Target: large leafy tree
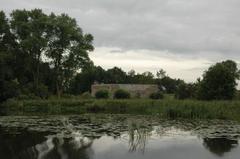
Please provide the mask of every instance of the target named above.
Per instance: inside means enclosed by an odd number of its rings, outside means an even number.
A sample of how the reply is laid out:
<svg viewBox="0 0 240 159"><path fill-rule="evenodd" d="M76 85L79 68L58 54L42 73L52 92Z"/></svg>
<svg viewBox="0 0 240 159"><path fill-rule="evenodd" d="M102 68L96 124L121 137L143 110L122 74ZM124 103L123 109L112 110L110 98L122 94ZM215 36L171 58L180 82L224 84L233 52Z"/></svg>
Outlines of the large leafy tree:
<svg viewBox="0 0 240 159"><path fill-rule="evenodd" d="M11 34L9 25L8 20L5 15L1 10L0 15L0 102L5 100L8 98L13 97L17 95L17 81L15 80L14 69L15 62L15 58L13 54L14 48L14 36Z"/></svg>
<svg viewBox="0 0 240 159"><path fill-rule="evenodd" d="M16 40L18 44L18 54L21 55L21 61L24 61L23 66L24 64L24 67L29 69L29 72L31 72L34 85L34 89L38 89L39 84L41 59L43 54L46 50L47 42L48 42L47 37L47 15L46 15L39 9L35 9L30 11L24 10L16 10L11 13L11 27L12 31L16 37Z"/></svg>
<svg viewBox="0 0 240 159"><path fill-rule="evenodd" d="M72 18L65 14L57 15L52 13L49 17L48 22L49 22L48 29L48 37L49 41L48 42L46 54L48 58L49 58L54 69L55 75L54 73L56 84L56 90L58 97L60 97L64 89L69 86L70 81L72 76L76 73L76 71L85 66L89 63L91 63L90 58L89 60L88 52L93 50L94 48L92 44L93 38L92 34L84 34L81 28L77 24L76 20Z"/></svg>
<svg viewBox="0 0 240 159"><path fill-rule="evenodd" d="M239 71L235 62L230 60L227 60L216 64L212 66L204 73L202 81L199 82L199 89L198 96L200 99L209 100L229 100L233 98L236 92L237 80L238 80L240 76Z"/></svg>

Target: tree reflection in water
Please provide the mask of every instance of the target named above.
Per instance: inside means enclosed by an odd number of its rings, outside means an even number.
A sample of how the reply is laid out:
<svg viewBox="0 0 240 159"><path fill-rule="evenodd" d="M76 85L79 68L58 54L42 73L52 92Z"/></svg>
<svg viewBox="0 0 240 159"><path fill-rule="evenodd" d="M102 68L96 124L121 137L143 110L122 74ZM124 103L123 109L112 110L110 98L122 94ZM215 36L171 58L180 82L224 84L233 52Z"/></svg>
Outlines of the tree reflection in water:
<svg viewBox="0 0 240 159"><path fill-rule="evenodd" d="M38 153L38 159L89 159L93 151L91 148L92 142L93 144L93 139L86 137L79 132L79 131L75 130L74 126L70 123L69 122L68 118L64 118L63 120L63 124L70 134L64 134L64 133L51 136L44 142L35 146L36 149Z"/></svg>
<svg viewBox="0 0 240 159"><path fill-rule="evenodd" d="M238 141L240 133L240 127L238 123L230 123L226 121L222 122L216 121L190 121L192 122L185 121L165 120L141 116L126 116L114 115L96 116L88 115L79 117L77 116L70 117L66 116L60 118L54 117L47 119L38 117L32 118L27 117L11 118L0 118L0 158L7 159L88 159L93 158L93 154L96 147L94 140L102 136L108 136L111 141L109 144L116 144L119 140L125 142L123 146L128 146L129 152L139 151L145 154L146 145L150 139L161 141L161 139L166 139L174 143L175 139L183 139L187 136L191 136L198 137L203 140L203 144L206 149L220 157L224 155L224 153L229 152L234 148L238 146ZM102 147L101 142L98 146ZM197 144L202 143L197 141ZM236 137L234 140L232 136Z"/></svg>
<svg viewBox="0 0 240 159"><path fill-rule="evenodd" d="M203 139L203 143L204 147L205 147L211 152L219 156L223 156L225 154L223 153L230 152L234 147L235 149L238 145L238 140L230 139L225 138L227 137L223 137L221 138L205 138Z"/></svg>
<svg viewBox="0 0 240 159"><path fill-rule="evenodd" d="M67 139L55 137L49 139L43 143L35 146L38 153L38 159L89 159L93 151L91 150L92 141L83 140L79 140L79 137L76 141L76 138L71 139Z"/></svg>

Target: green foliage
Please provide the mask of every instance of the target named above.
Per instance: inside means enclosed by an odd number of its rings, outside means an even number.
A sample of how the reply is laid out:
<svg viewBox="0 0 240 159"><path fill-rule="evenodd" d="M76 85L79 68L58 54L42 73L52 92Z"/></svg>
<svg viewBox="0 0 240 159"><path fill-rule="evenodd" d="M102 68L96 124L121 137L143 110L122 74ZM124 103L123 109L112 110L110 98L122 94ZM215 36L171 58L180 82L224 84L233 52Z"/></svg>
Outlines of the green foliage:
<svg viewBox="0 0 240 159"><path fill-rule="evenodd" d="M125 83L126 79L126 74L121 68L115 67L111 69L108 69L106 72L106 76L105 83L118 83L116 84L121 83Z"/></svg>
<svg viewBox="0 0 240 159"><path fill-rule="evenodd" d="M194 98L196 93L196 85L194 84L187 84L183 82L184 83L179 84L179 85L175 93L175 98L180 99L185 99Z"/></svg>
<svg viewBox="0 0 240 159"><path fill-rule="evenodd" d="M82 73L78 73L71 82L70 87L70 91L71 93L76 95L79 94L86 92L90 92L91 90L91 86L94 82L95 81L103 81L102 79L106 77L104 74L105 69L104 71L101 67L96 67L93 66L85 68L80 72Z"/></svg>
<svg viewBox="0 0 240 159"><path fill-rule="evenodd" d="M18 97L14 99L21 100L39 100L42 99L34 94L26 94L28 95L24 94L19 94L21 95L17 96Z"/></svg>
<svg viewBox="0 0 240 159"><path fill-rule="evenodd" d="M149 98L154 99L163 99L164 97L163 93L161 92L154 92L156 93L151 93L149 97Z"/></svg>
<svg viewBox="0 0 240 159"><path fill-rule="evenodd" d="M100 90L95 93L95 97L98 99L105 99L109 98L109 91L107 90Z"/></svg>
<svg viewBox="0 0 240 159"><path fill-rule="evenodd" d="M15 80L11 81L0 81L0 102L7 100L9 98L13 98L18 96L19 94L19 85L17 81Z"/></svg>
<svg viewBox="0 0 240 159"><path fill-rule="evenodd" d="M7 19L3 11L0 12L0 83L5 86L10 86L12 81L16 79L19 83L19 88L18 88L23 96L26 95L33 94L41 98L47 98L49 94L58 93L58 95L69 92L70 81L72 80L79 69L83 68L92 63L88 56L88 52L93 50L92 42L94 37L90 34L84 34L81 28L77 24L76 20L65 14L60 15L56 15L53 13L49 15L43 13L41 9L35 9L31 10L14 10L10 15L10 19ZM4 88L1 89L7 92L2 92L2 99L15 96L9 94L10 91ZM47 57L43 61L42 57Z"/></svg>
<svg viewBox="0 0 240 159"><path fill-rule="evenodd" d="M121 89L119 89L115 91L114 94L114 98L117 99L129 99L130 97L130 93L128 91Z"/></svg>
<svg viewBox="0 0 240 159"><path fill-rule="evenodd" d="M93 37L91 34L83 34L82 30L77 24L76 20L72 18L65 14L57 15L52 13L49 17L48 37L49 39L48 44L48 48L46 51L46 56L50 59L55 71L54 70L54 74L56 81L56 90L59 98L64 88L69 86L71 79L76 72L78 70L90 62L88 55L88 51L92 51L94 49L92 45Z"/></svg>
<svg viewBox="0 0 240 159"><path fill-rule="evenodd" d="M37 89L34 90L36 95L37 96L43 99L47 99L49 95L48 87L42 84L40 84Z"/></svg>
<svg viewBox="0 0 240 159"><path fill-rule="evenodd" d="M93 99L88 100L76 99L62 99L40 100L14 100L12 99L2 104L2 108L5 110L5 114L12 115L25 115L32 114L30 115L63 114L69 114L92 113L113 113L118 114L120 113L135 114L156 115L160 117L167 118L203 119L221 119L236 120L240 121L240 101L210 101L188 100L178 100L174 99L170 100L165 99L161 100L141 99L130 99L126 100L112 99L101 99L97 100Z"/></svg>
<svg viewBox="0 0 240 159"><path fill-rule="evenodd" d="M200 99L209 100L220 100L218 99L225 100L230 100L234 98L236 92L236 88L237 84L236 80L239 79L239 71L235 62L230 60L228 60L216 64L212 66L204 73L202 81L199 82L198 98Z"/></svg>
<svg viewBox="0 0 240 159"><path fill-rule="evenodd" d="M90 92L85 92L81 94L81 98L84 99L91 99L92 98L92 94L91 96Z"/></svg>
<svg viewBox="0 0 240 159"><path fill-rule="evenodd" d="M166 71L163 70L163 69L159 69L161 70L157 71L156 75L158 79L162 79L162 78L166 77Z"/></svg>
<svg viewBox="0 0 240 159"><path fill-rule="evenodd" d="M47 15L42 12L42 10L38 9L34 9L30 11L24 10L14 10L11 14L11 28L13 31L15 35L16 41L19 48L17 49L21 50L22 54L24 54L27 59L28 57L28 66L26 66L31 68L30 72L32 76L33 82L35 88L38 89L39 80L40 72L40 68L41 58L43 54L46 50L48 41L47 34Z"/></svg>
<svg viewBox="0 0 240 159"><path fill-rule="evenodd" d="M156 84L158 84L159 90L169 94L170 93L175 93L177 91L178 85L182 83L183 81L184 80L177 79L173 79L168 76L163 76L162 74L162 78L160 78L156 80Z"/></svg>

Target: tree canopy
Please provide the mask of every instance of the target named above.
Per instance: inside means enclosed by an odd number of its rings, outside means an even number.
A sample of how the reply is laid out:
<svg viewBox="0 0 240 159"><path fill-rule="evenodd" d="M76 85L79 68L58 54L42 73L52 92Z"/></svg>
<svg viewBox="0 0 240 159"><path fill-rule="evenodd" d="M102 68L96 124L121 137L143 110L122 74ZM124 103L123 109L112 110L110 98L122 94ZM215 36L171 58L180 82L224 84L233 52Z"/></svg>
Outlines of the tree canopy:
<svg viewBox="0 0 240 159"><path fill-rule="evenodd" d="M200 99L211 100L215 99L217 100L221 99L224 100L228 100L233 99L234 96L236 92L237 81L240 77L240 73L235 62L230 60L228 60L218 63L217 63L209 68L203 75L203 77L202 81L200 81L199 85L199 89L198 96Z"/></svg>
<svg viewBox="0 0 240 159"><path fill-rule="evenodd" d="M22 94L31 94L42 97L43 92L49 92L56 93L60 96L62 92L69 88L70 81L80 69L92 63L87 54L94 49L92 42L94 37L90 34L84 34L82 30L78 25L75 19L70 17L66 14L56 15L52 13L48 15L43 13L41 9L34 9L32 10L15 10L10 14L10 18L7 19L4 12L0 12L0 73L1 101L14 96L17 89L16 90L15 85L19 85L18 88ZM10 90L15 90L11 92Z"/></svg>

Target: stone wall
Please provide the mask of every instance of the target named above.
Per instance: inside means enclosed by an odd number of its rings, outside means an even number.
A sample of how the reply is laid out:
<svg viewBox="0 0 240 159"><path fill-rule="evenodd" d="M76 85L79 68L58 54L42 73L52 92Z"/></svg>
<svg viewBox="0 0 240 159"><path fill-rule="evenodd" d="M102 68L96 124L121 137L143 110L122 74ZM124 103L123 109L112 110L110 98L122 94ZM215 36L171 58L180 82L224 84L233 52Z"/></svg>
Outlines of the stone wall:
<svg viewBox="0 0 240 159"><path fill-rule="evenodd" d="M119 89L122 89L128 91L131 95L131 97L136 98L148 98L150 94L158 91L158 87L157 85L139 84L93 84L91 88L91 93L93 97L97 91L102 90L108 90L110 93L111 97L113 97L114 92Z"/></svg>

